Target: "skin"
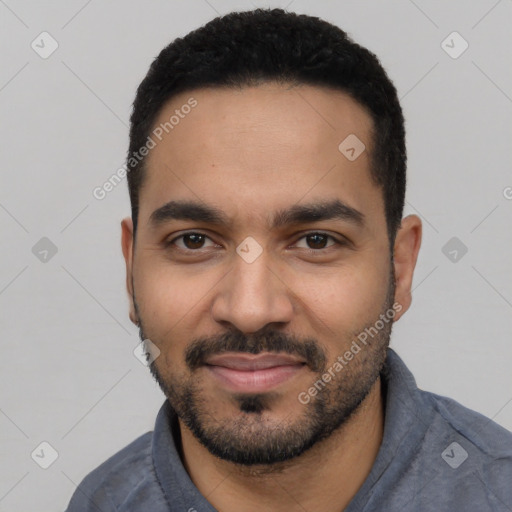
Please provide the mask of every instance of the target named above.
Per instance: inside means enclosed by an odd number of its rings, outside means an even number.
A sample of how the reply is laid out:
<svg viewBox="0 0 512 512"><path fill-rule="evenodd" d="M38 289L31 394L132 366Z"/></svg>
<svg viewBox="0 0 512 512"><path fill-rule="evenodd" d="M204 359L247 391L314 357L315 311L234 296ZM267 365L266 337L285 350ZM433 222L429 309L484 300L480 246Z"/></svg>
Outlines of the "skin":
<svg viewBox="0 0 512 512"><path fill-rule="evenodd" d="M390 269L394 269L395 282L394 301L402 306L393 319L398 320L411 305L411 283L421 241L421 221L415 214L404 218L397 234L391 262L382 191L373 182L369 173L372 120L363 108L343 92L312 86L293 87L269 83L241 89L201 89L176 96L163 108L155 125L165 121L193 95L199 104L148 154L148 171L141 193L135 245L131 218L122 219L122 246L126 264L131 321L144 326L144 334L162 351L154 364L164 382L191 382L206 401L207 422L227 425L240 418L257 428L263 428L254 414L241 413L232 397L203 367L191 375L183 356L193 340L222 334L233 327L247 335L270 327L302 339L312 337L326 356L328 366L347 350L356 334L379 318L389 290ZM343 511L368 476L382 441L385 408L380 378L376 379L359 408L333 433L296 458L272 465L244 466L213 456L180 418L182 461L194 484L216 509L230 512L317 510L322 512ZM337 198L364 214L365 226L336 219L270 229L267 222L274 212L297 204ZM306 368L278 386L263 415L269 426L298 425L307 418L305 406L296 399L299 393L308 389L319 376ZM195 200L219 208L231 219L231 225L225 227L175 219L155 228L148 223L152 212L171 200ZM332 381L351 382L367 374L373 359L383 353L367 348L348 365L346 373ZM353 163L340 153L337 146L352 132L366 144L366 150ZM183 250L162 244L192 230L208 235L204 246L192 254L182 239L176 242ZM249 235L264 249L261 255L250 265L237 254L236 247ZM349 242L341 247L328 240L328 247L312 251L305 234L319 231ZM381 349L390 337L380 339Z"/></svg>

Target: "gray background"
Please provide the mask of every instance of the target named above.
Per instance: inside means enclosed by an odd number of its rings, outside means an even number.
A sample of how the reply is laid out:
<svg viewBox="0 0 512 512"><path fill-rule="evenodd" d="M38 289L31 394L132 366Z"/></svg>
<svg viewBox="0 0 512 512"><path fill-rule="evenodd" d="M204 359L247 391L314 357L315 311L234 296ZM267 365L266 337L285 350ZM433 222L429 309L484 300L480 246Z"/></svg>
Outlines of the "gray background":
<svg viewBox="0 0 512 512"><path fill-rule="evenodd" d="M32 2L0 0L0 39L3 50L0 71L0 93L2 157L0 199L1 258L0 273L1 376L0 399L0 511L62 511L79 481L103 460L151 427L163 397L146 368L133 356L139 334L129 320L120 239L120 219L130 214L126 182L121 183L100 202L91 195L94 188L101 185L123 164L128 140L127 123L136 87L160 48L220 13L271 5L320 16L338 25L378 55L399 90L407 122L409 171L406 213L417 213L424 221L424 239L415 276L412 309L395 326L391 343L413 371L420 387L450 396L512 430L512 343L512 245L510 235L512 199L511 146L512 130L511 1L323 1L263 2L210 0L133 2L91 0ZM60 47L45 60L30 47L43 30L49 32ZM470 45L457 59L446 54L441 42L456 30ZM46 471L30 457L43 464L51 455L49 448L37 448L45 440L58 452L58 458ZM43 236L51 240L58 252L44 256L38 243ZM461 40L447 39L454 52L462 49ZM456 245L442 248L454 236ZM462 257L461 242L469 250Z"/></svg>

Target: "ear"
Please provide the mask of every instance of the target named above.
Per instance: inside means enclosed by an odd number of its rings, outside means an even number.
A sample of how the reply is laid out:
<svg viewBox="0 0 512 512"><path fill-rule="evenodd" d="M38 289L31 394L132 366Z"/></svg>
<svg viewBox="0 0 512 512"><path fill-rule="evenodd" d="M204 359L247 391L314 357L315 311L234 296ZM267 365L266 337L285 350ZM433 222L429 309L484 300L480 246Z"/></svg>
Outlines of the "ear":
<svg viewBox="0 0 512 512"><path fill-rule="evenodd" d="M397 233L394 246L394 261L395 281L396 285L395 292L395 301L400 304L402 308L395 317L395 321L399 319L410 307L412 300L411 289L414 271L421 243L422 233L422 223L420 219L417 215L410 215L402 219L401 225Z"/></svg>
<svg viewBox="0 0 512 512"><path fill-rule="evenodd" d="M129 297L130 306L129 307L129 316L131 321L136 325L138 325L138 320L133 299L133 282L132 278L133 262L133 223L131 218L127 217L121 221L122 235L121 243L126 267L126 285Z"/></svg>

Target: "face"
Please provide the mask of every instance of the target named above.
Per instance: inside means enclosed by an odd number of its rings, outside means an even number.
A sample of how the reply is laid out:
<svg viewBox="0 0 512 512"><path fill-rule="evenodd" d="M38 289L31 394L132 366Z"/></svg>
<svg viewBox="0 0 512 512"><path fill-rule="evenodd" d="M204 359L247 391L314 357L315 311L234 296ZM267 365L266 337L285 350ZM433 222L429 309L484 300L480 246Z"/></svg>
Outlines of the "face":
<svg viewBox="0 0 512 512"><path fill-rule="evenodd" d="M131 319L139 323L141 339L149 339L161 352L150 368L182 422L213 455L241 464L271 464L296 457L345 423L374 386L385 358L393 321L398 319L408 306L407 286L413 266L407 257L398 269L402 285L395 289L396 270L391 259L382 192L370 179L371 119L364 109L342 92L311 86L291 87L269 84L241 89L202 89L178 95L161 110L156 128L180 111L179 122L158 137L147 158L147 172L141 193L135 246L130 219L123 220L123 248L127 265L127 283L132 302ZM358 157L337 148L352 133L367 147ZM414 253L416 245L409 243L403 252ZM183 108L193 97L194 109Z"/></svg>

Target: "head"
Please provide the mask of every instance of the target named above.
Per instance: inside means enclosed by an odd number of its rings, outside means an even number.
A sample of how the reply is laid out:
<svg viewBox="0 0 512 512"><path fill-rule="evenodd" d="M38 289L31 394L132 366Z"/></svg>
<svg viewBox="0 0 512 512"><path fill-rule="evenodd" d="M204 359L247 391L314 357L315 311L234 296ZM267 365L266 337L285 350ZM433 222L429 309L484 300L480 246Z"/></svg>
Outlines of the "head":
<svg viewBox="0 0 512 512"><path fill-rule="evenodd" d="M350 40L342 30L324 21L275 9L228 14L169 44L154 61L138 89L131 119L128 177L132 217L122 221L131 320L139 326L141 339L150 339L161 352L150 368L184 425L214 455L239 464L273 464L297 457L348 422L378 382L393 324L409 308L412 276L421 240L421 223L415 215L402 219L405 189L406 159L404 121L395 89L375 55ZM247 384L246 378L218 364L220 355L278 354L286 359L276 371L265 374L266 384Z"/></svg>

